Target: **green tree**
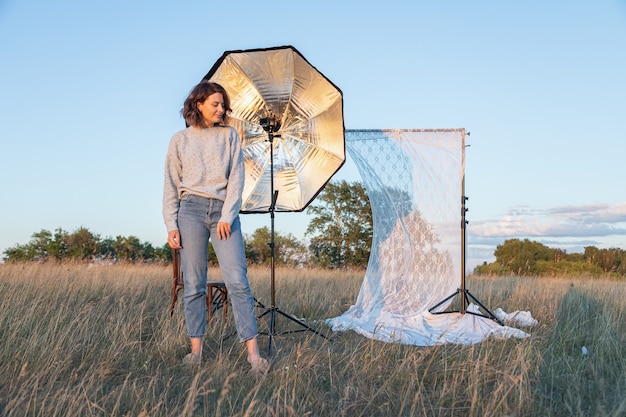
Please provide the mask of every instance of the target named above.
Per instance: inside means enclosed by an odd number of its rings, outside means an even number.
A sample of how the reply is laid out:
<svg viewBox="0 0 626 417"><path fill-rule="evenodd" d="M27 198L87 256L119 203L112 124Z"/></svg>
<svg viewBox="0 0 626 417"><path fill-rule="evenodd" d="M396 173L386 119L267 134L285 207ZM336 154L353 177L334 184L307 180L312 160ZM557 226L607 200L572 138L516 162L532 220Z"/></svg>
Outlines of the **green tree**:
<svg viewBox="0 0 626 417"><path fill-rule="evenodd" d="M67 258L68 254L68 246L67 242L69 233L61 228L56 229L52 239L48 245L47 250L47 255L48 259L62 260Z"/></svg>
<svg viewBox="0 0 626 417"><path fill-rule="evenodd" d="M8 262L19 261L34 261L43 262L51 258L60 259L64 250L63 238L66 233L61 229L57 229L54 235L48 230L43 229L33 234L29 243L22 245L17 245L8 249L3 252L3 259Z"/></svg>
<svg viewBox="0 0 626 417"><path fill-rule="evenodd" d="M246 258L249 263L258 264L269 264L270 260L271 252L269 245L271 238L270 231L268 227L257 228L251 235L246 235L244 240L245 242Z"/></svg>
<svg viewBox="0 0 626 417"><path fill-rule="evenodd" d="M116 241L110 237L107 237L101 241L99 247L99 258L103 260L105 259L112 260L116 260L116 253L114 247Z"/></svg>
<svg viewBox="0 0 626 417"><path fill-rule="evenodd" d="M528 240L510 239L497 247L494 253L496 261L490 264L485 263L476 267L474 273L479 274L502 275L509 274L550 276L579 275L600 276L604 274L609 274L621 277L626 276L626 251L620 248L600 249L593 246L584 247L584 253L567 254L565 250L549 248L538 242Z"/></svg>
<svg viewBox="0 0 626 417"><path fill-rule="evenodd" d="M274 249L275 261L277 265L294 265L306 264L308 261L308 252L306 246L291 234L285 236L275 231L274 236ZM271 259L271 230L267 227L263 227L255 230L253 234L245 237L246 256L249 263L270 265Z"/></svg>
<svg viewBox="0 0 626 417"><path fill-rule="evenodd" d="M8 248L3 251L3 261L8 262L21 262L28 261L32 260L31 254L30 254L28 245L16 245Z"/></svg>
<svg viewBox="0 0 626 417"><path fill-rule="evenodd" d="M527 239L522 240L516 239L508 239L502 245L498 245L494 253L497 262L508 272L523 275L539 274L537 261L549 261L554 259L553 250L538 242L531 241Z"/></svg>
<svg viewBox="0 0 626 417"><path fill-rule="evenodd" d="M592 246L584 248L584 258L589 264L598 266L604 273L616 273L619 275L626 275L626 251L619 248L599 249L595 247Z"/></svg>
<svg viewBox="0 0 626 417"><path fill-rule="evenodd" d="M101 239L99 235L93 233L83 226L73 232L69 233L61 228L56 229L54 234L45 229L33 234L29 243L8 248L3 253L3 261L10 262L35 261L40 262L55 260L59 261L70 260L90 261L108 259L114 261L119 260L133 262L140 262L157 260L166 262L171 261L171 251L167 244L161 248L155 248L149 242L141 242L136 236L117 236L115 240L109 237Z"/></svg>
<svg viewBox="0 0 626 417"><path fill-rule="evenodd" d="M156 248L154 252L154 259L161 262L167 263L171 263L173 258L172 253L172 251L168 243L166 243L162 246Z"/></svg>
<svg viewBox="0 0 626 417"><path fill-rule="evenodd" d="M137 237L133 236L124 237L122 236L117 236L115 241L112 246L112 248L115 254L115 259L122 261L132 262L139 260L143 260L143 250L143 246L141 242Z"/></svg>
<svg viewBox="0 0 626 417"><path fill-rule="evenodd" d="M87 228L81 227L72 233L64 235L63 239L66 249L67 257L78 260L91 260L99 254L100 248L100 236L92 233Z"/></svg>
<svg viewBox="0 0 626 417"><path fill-rule="evenodd" d="M373 223L370 205L365 188L358 182L349 183L344 180L338 183L329 182L317 198L318 204L309 207L307 212L314 216L307 228L305 235L312 236L309 248L316 264L322 267L334 268L351 267L366 267L369 257L373 232Z"/></svg>
<svg viewBox="0 0 626 417"><path fill-rule="evenodd" d="M293 266L305 265L309 264L310 260L309 251L305 244L296 238L293 234L290 233L285 236L280 235L276 243L279 250L281 264Z"/></svg>

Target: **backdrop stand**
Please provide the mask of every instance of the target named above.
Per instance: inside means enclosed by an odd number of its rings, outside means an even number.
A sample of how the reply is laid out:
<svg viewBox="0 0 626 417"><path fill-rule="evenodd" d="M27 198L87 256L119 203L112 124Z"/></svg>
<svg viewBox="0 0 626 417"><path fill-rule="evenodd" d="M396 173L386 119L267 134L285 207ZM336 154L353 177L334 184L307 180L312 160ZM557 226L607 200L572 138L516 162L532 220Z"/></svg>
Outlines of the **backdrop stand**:
<svg viewBox="0 0 626 417"><path fill-rule="evenodd" d="M469 198L465 196L465 176L463 176L462 183L461 210L461 243L462 247L461 258L461 272L462 276L461 285L456 291L432 307L428 311L432 314L449 314L453 313L470 314L490 319L501 325L505 324L500 320L472 294L466 287L466 227L468 222L466 219L466 213L468 210L466 207L466 202ZM452 300L460 295L460 310L435 311L441 306ZM484 313L466 310L471 300L486 312Z"/></svg>
<svg viewBox="0 0 626 417"><path fill-rule="evenodd" d="M273 141L275 136L280 137L274 134L280 127L280 123L273 118L264 118L260 122L264 129L268 134L268 139L270 146L270 189L272 197L269 209L271 220L271 239L269 244L270 250L270 258L271 280L270 284L271 298L271 305L267 307L255 299L257 306L266 310L257 317L257 320L269 314L269 330L267 333L259 332L268 336L268 355L271 355L271 350L274 336L284 334L299 332L310 331L326 339L325 336L301 320L281 310L276 306L275 297L275 208L278 195L278 190L274 190L274 182ZM301 329L285 331L278 333L275 326L276 318L276 313L299 325Z"/></svg>

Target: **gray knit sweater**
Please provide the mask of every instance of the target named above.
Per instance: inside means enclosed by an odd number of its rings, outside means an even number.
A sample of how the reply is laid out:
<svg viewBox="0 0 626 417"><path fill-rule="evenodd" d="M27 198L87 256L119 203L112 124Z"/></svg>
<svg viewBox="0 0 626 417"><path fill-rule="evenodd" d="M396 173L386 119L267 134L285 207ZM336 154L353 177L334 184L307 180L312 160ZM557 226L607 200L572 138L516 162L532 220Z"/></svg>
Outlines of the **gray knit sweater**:
<svg viewBox="0 0 626 417"><path fill-rule="evenodd" d="M185 192L200 196L222 200L224 204L222 210L220 222L232 223L238 215L242 201L242 193L244 185L244 165L240 138L236 130L231 127L214 126L207 128L190 127L178 132L172 136L166 157L163 202L163 217L168 231L178 230L177 217L180 199Z"/></svg>

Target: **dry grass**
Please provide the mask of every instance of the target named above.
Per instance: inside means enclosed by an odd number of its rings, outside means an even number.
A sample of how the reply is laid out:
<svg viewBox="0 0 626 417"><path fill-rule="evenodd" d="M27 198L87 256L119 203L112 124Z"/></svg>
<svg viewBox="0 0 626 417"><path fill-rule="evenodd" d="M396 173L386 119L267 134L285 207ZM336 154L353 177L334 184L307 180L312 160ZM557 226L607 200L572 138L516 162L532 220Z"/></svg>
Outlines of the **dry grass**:
<svg viewBox="0 0 626 417"><path fill-rule="evenodd" d="M271 359L273 371L261 381L249 376L244 350L234 337L227 337L234 329L232 322L223 323L220 313L214 317L204 348L211 355L202 367L192 371L179 364L187 349L181 308L169 319L170 270L166 267L53 265L0 265L0 416L462 416L626 416L626 282L570 279L468 278L468 289L487 306L531 311L541 324L530 330L533 336L524 340L490 340L471 346L419 347L376 342L350 332L330 333L321 321L311 325L333 338L331 342L308 331L275 336ZM354 302L362 280L362 273L278 269L276 306L294 316L320 320L341 314ZM252 269L249 274L254 293L264 304L269 305L269 270ZM302 329L277 315L277 330ZM261 331L267 331L267 316L258 320ZM261 347L267 352L267 337L260 336ZM581 354L583 344L589 351L588 357Z"/></svg>

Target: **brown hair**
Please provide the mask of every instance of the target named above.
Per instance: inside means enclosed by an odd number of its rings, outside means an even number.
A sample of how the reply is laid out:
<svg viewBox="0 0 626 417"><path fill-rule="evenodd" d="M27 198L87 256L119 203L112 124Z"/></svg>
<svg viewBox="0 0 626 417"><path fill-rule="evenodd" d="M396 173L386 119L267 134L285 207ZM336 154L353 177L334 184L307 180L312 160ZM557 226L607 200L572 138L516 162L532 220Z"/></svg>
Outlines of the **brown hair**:
<svg viewBox="0 0 626 417"><path fill-rule="evenodd" d="M219 125L228 125L229 119L228 113L232 110L230 107L230 100L226 91L221 85L207 80L203 80L192 89L185 101L181 114L188 126L203 127L208 127L204 118L198 108L198 103L203 102L211 95L217 93L221 93L223 97L225 112Z"/></svg>

